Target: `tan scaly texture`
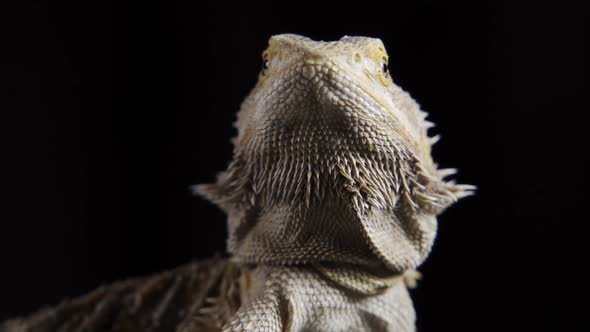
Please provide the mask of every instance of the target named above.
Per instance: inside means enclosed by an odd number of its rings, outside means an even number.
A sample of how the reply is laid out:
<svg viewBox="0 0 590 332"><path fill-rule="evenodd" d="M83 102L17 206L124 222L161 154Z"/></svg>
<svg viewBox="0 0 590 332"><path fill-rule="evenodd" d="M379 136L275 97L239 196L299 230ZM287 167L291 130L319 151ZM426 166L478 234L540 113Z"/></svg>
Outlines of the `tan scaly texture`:
<svg viewBox="0 0 590 332"><path fill-rule="evenodd" d="M436 232L436 215L455 200L467 194L466 187L443 181L446 170L438 171L430 156L431 139L425 133L431 125L412 98L393 83L386 69L388 56L380 39L360 37L345 37L336 42L318 42L296 35L279 35L271 38L263 57L268 67L261 75L259 83L243 103L236 124L238 135L234 141L234 159L215 184L198 186L197 190L227 211L229 228L228 251L240 262L280 265L305 264L326 261L370 266L381 264L392 270L400 272L418 266L429 252Z"/></svg>
<svg viewBox="0 0 590 332"><path fill-rule="evenodd" d="M236 316L226 327L225 331L413 331L414 313L404 283L395 281L422 263L430 251L436 232L436 216L457 199L470 194L472 187L443 181L454 170L438 170L430 155L431 146L437 138L429 137L427 131L432 125L410 96L393 83L388 70L388 56L380 39L361 37L345 37L335 42L319 42L297 35L287 34L272 37L263 55L263 68L257 85L243 103L236 124L238 134L234 141L234 159L214 184L196 186L196 190L220 206L228 215L229 236L228 249L236 263L257 265L263 271L258 278L266 281L263 291L249 291L252 302L241 307Z"/></svg>
<svg viewBox="0 0 590 332"><path fill-rule="evenodd" d="M431 146L438 138L426 135L432 125L414 100L393 82L387 67L388 56L380 39L347 36L336 42L320 42L292 34L272 36L263 55L263 68L256 86L242 104L236 123L238 134L234 139L234 158L214 184L198 185L195 190L221 207L228 215L228 242L229 260L216 259L190 265L152 277L111 285L86 296L40 312L26 319L16 319L0 325L0 332L57 331L224 331L231 332L254 331L268 332L289 331L414 331L415 314L407 288L413 288L420 274L414 270L426 259L436 235L437 215L458 199L471 194L473 187L443 180L455 170L437 168L431 157Z"/></svg>

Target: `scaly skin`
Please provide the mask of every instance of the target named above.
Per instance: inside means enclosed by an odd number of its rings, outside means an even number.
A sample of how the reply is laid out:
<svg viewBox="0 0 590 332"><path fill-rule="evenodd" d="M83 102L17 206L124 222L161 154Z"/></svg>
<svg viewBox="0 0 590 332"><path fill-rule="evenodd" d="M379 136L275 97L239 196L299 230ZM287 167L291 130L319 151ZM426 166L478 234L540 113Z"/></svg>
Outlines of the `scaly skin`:
<svg viewBox="0 0 590 332"><path fill-rule="evenodd" d="M432 125L413 99L393 83L387 68L388 56L380 39L347 36L336 42L317 42L301 36L287 34L272 37L263 56L264 65L258 83L243 103L236 124L238 134L234 141L234 159L214 184L196 186L195 190L221 207L228 215L230 261L217 261L201 271L222 271L200 278L202 286L194 302L177 302L172 295L156 297L161 305L133 316L136 321L147 322L143 317L163 312L176 305L178 315L163 322L182 331L414 331L415 313L406 287L414 283L415 270L427 257L436 234L436 216L457 199L469 195L474 187L443 181L454 170L438 170L430 155L431 146L437 138L428 138L427 131ZM10 323L5 331L49 331L30 327L31 318ZM132 317L118 314L91 326L109 326L111 331L123 331L117 317ZM114 297L113 303L128 303L136 292L130 291L124 296ZM70 328L62 322L63 331L91 331L73 323ZM159 319L151 317L149 329L160 332Z"/></svg>

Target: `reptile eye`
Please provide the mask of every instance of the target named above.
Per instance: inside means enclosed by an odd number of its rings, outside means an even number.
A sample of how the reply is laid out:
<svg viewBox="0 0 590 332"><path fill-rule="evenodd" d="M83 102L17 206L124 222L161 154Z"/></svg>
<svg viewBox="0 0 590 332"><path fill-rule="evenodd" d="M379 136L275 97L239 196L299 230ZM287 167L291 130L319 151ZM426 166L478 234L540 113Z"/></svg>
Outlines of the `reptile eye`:
<svg viewBox="0 0 590 332"><path fill-rule="evenodd" d="M388 65L388 58L384 56L381 59L381 69L380 67L381 72L377 72L376 75L380 81L384 86L389 86L391 83L391 78Z"/></svg>
<svg viewBox="0 0 590 332"><path fill-rule="evenodd" d="M261 83L265 80L269 73L269 68L271 64L269 59L270 57L268 53L264 52L262 55L262 60L261 67L259 75L259 83Z"/></svg>

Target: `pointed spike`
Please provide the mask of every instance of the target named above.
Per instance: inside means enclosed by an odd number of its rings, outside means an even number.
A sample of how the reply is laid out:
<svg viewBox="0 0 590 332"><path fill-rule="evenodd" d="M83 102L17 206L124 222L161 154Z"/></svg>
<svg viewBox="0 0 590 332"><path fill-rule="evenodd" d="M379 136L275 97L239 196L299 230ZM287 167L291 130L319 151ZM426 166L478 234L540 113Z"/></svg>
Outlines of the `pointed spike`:
<svg viewBox="0 0 590 332"><path fill-rule="evenodd" d="M423 126L427 129L428 129L432 128L436 126L435 123L434 123L430 121L425 120L424 122L423 120Z"/></svg>
<svg viewBox="0 0 590 332"><path fill-rule="evenodd" d="M408 191L404 191L403 195L407 202L410 203L411 206L414 210L418 208L418 206L413 200L410 196Z"/></svg>
<svg viewBox="0 0 590 332"><path fill-rule="evenodd" d="M436 144L441 138L441 136L437 134L438 135L433 136L428 138L428 142L432 145Z"/></svg>
<svg viewBox="0 0 590 332"><path fill-rule="evenodd" d="M457 174L457 171L459 171L455 168L444 168L446 169L441 169L437 170L437 172L441 179L443 179L449 176Z"/></svg>
<svg viewBox="0 0 590 332"><path fill-rule="evenodd" d="M463 191L473 191L477 190L477 187L473 185L464 184L460 184L455 186L458 190Z"/></svg>

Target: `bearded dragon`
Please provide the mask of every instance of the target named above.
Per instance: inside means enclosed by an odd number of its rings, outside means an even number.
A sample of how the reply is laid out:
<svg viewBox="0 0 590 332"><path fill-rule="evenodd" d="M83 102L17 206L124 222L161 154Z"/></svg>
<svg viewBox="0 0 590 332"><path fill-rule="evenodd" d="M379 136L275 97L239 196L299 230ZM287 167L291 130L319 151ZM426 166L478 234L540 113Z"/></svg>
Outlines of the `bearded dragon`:
<svg viewBox="0 0 590 332"><path fill-rule="evenodd" d="M428 137L427 130L433 125L412 98L392 81L388 67L388 55L380 39L346 36L335 42L315 41L293 33L270 37L268 48L262 54L262 67L257 84L244 101L237 116L233 158L227 169L219 174L215 183L195 186L195 192L214 202L228 214L228 259L217 258L195 263L150 277L131 280L103 287L85 296L39 312L23 319L15 319L0 325L0 332L33 331L327 331L414 331L415 313L407 288L412 286L417 275L416 268L428 257L437 229L436 216L451 204L473 192L474 187L444 180L455 170L437 168L431 157L431 147L438 137Z"/></svg>

